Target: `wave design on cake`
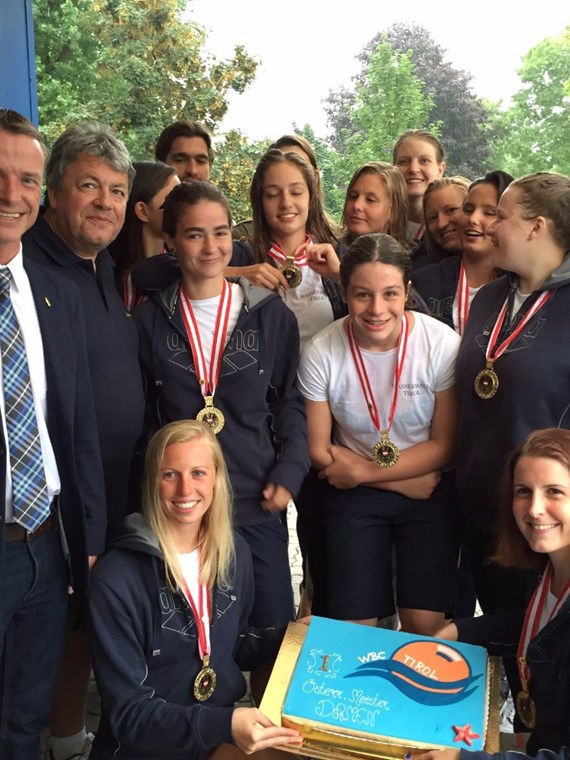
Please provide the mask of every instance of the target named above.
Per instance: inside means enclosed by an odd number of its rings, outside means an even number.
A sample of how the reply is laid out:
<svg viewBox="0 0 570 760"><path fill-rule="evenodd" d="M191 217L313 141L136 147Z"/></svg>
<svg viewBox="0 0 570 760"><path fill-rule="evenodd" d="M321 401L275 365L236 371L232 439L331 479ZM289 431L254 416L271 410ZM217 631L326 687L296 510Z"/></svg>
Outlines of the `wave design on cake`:
<svg viewBox="0 0 570 760"><path fill-rule="evenodd" d="M359 666L351 673L347 674L344 678L369 677L377 677L387 680L404 695L420 704L437 706L458 703L474 692L481 674L473 676L470 665L461 653L453 647L433 640L421 640L405 644L396 650L390 659L370 661Z"/></svg>

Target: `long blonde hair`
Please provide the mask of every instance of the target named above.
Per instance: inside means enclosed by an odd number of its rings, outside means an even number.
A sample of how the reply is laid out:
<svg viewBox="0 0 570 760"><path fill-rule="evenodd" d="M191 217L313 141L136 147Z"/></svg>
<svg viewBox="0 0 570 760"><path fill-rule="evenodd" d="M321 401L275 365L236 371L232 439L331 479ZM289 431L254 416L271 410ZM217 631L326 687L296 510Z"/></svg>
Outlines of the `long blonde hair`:
<svg viewBox="0 0 570 760"><path fill-rule="evenodd" d="M221 448L214 434L205 424L194 420L181 420L167 424L154 435L147 446L143 484L143 512L158 541L164 558L167 580L173 590L183 589L185 584L173 538L159 498L159 478L166 448L171 445L193 441L201 441L210 450L215 468L215 480L211 505L202 518L200 530L200 582L211 588L217 583L222 589L229 586L235 554L231 512L232 508L231 489Z"/></svg>

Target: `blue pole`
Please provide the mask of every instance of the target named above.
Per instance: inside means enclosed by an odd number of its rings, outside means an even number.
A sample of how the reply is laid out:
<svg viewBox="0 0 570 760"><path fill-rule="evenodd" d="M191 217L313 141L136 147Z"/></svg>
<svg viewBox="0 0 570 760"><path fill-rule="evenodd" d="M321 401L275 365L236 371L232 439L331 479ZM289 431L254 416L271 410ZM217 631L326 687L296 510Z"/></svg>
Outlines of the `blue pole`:
<svg viewBox="0 0 570 760"><path fill-rule="evenodd" d="M37 88L32 5L32 0L0 0L0 107L11 108L29 118L37 127L38 123Z"/></svg>

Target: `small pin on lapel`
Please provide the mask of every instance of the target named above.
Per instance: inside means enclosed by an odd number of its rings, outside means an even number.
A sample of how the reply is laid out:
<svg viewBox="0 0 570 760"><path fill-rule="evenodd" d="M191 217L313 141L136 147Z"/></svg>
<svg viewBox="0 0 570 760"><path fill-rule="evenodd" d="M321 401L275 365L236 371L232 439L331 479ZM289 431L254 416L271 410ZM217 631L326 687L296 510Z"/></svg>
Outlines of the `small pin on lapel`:
<svg viewBox="0 0 570 760"><path fill-rule="evenodd" d="M48 307L51 307L52 304L47 296L45 296L45 302Z"/></svg>

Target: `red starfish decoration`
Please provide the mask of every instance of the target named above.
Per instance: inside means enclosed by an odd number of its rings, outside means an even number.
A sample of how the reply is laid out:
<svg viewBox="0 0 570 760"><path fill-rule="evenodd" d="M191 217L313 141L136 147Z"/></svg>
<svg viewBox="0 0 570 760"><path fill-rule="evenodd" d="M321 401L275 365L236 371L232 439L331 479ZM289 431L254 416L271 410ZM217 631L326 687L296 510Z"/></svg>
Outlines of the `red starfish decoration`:
<svg viewBox="0 0 570 760"><path fill-rule="evenodd" d="M466 724L465 726L461 726L453 725L452 728L456 735L454 738L454 742L464 741L469 747L472 746L472 739L477 739L480 735L476 733L471 730L471 724Z"/></svg>

